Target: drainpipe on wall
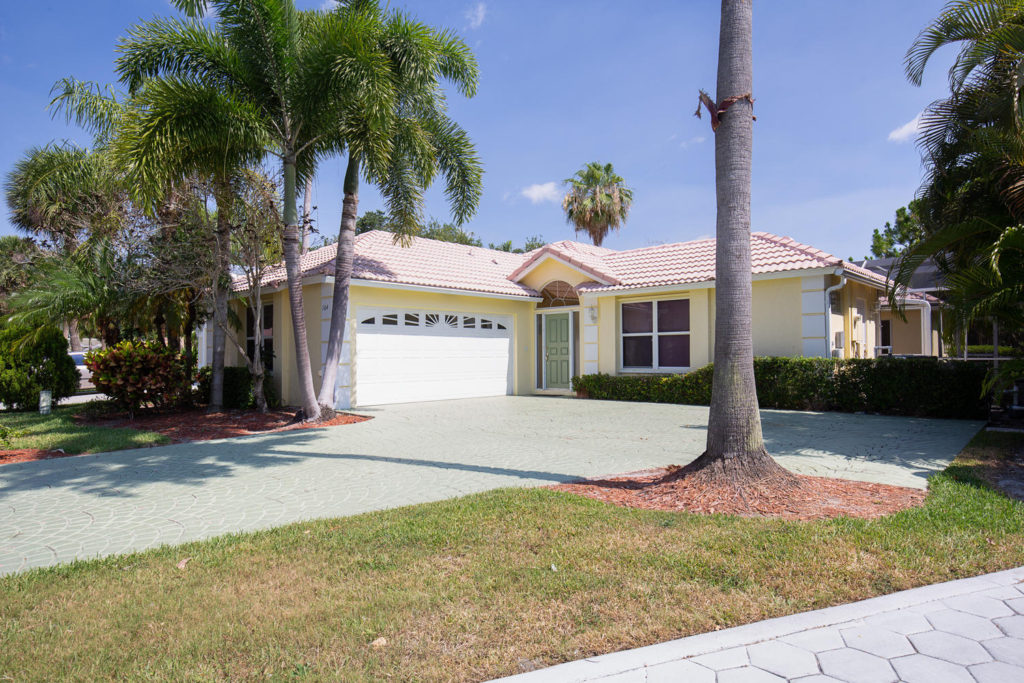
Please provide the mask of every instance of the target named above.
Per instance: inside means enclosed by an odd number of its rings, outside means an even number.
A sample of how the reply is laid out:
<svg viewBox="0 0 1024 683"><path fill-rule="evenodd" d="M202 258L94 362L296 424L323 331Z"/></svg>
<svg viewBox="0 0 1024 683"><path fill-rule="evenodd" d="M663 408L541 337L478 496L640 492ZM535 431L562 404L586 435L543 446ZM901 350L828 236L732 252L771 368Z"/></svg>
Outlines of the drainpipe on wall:
<svg viewBox="0 0 1024 683"><path fill-rule="evenodd" d="M833 274L840 277L839 283L825 289L824 295L825 305L825 333L826 338L825 343L826 358L832 358L833 343L831 325L831 293L839 290L845 286L846 282L845 272L841 269L837 269Z"/></svg>
<svg viewBox="0 0 1024 683"><path fill-rule="evenodd" d="M924 308L922 312L922 355L932 355L932 330L931 315L932 309L930 304L926 299L922 299ZM927 320L927 325L924 324Z"/></svg>

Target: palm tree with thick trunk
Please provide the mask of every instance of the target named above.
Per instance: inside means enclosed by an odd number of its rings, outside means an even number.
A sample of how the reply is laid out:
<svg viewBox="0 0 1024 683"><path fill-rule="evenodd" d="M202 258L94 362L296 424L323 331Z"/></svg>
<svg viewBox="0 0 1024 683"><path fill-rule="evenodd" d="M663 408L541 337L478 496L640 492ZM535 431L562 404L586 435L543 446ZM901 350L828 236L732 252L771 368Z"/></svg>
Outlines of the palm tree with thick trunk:
<svg viewBox="0 0 1024 683"><path fill-rule="evenodd" d="M702 93L702 101L708 106L715 135L717 221L716 226L715 339L713 381L706 450L698 459L682 470L681 476L699 475L718 483L741 488L747 484L771 482L782 485L795 485L796 479L770 457L764 447L754 376L751 324L752 290L750 211L753 116L752 80L752 0L722 0L716 103Z"/></svg>
<svg viewBox="0 0 1024 683"><path fill-rule="evenodd" d="M626 221L633 199L633 192L625 183L624 179L615 172L611 163L603 164L596 162L590 162L570 178L563 181L569 188L562 205L568 223L574 226L577 233L587 233L595 246L601 246L604 240L612 230L618 230Z"/></svg>
<svg viewBox="0 0 1024 683"><path fill-rule="evenodd" d="M441 81L446 80L467 98L476 94L478 67L467 45L451 34L428 27L397 12L385 13L374 0L345 3L327 17L328 26L342 28L350 23L358 23L385 58L389 69L380 76L387 81L378 87L395 92L395 106L381 127L381 122L369 118L359 107L342 109L336 139L325 141L326 148L348 154L343 190L343 208L337 247L331 321L319 400L320 404L332 408L336 405L336 378L341 356L353 267L360 178L377 186L385 200L392 220L398 227L396 239L412 233L417 227L424 192L438 173L444 176L447 196L455 219L460 225L475 212L482 190L482 167L467 133L447 117Z"/></svg>
<svg viewBox="0 0 1024 683"><path fill-rule="evenodd" d="M312 172L314 150L324 136L335 134L338 108L361 106L371 121L392 109L392 93L378 75L387 67L364 38L364 31L358 23L347 25L345 30L320 30L316 14L299 12L291 0L172 0L173 5L195 19L208 14L217 18L212 29L194 20L156 20L137 26L119 46L118 73L132 93L155 79L173 81L182 88L217 93L236 104L237 124L243 131L253 125L263 132L266 142L260 152L280 158L282 171L283 247L295 344L296 366L304 420L317 420L321 412L316 396L306 334L300 265L301 241L296 188Z"/></svg>

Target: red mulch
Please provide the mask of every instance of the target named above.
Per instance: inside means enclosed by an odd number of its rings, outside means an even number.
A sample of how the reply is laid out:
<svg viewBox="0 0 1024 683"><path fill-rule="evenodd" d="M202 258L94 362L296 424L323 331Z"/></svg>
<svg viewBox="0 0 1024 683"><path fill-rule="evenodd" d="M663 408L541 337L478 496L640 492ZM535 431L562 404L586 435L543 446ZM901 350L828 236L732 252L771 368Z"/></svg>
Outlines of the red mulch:
<svg viewBox="0 0 1024 683"><path fill-rule="evenodd" d="M778 487L775 482L738 489L710 484L705 478L698 476L672 477L677 467L552 486L548 488L581 495L625 507L671 511L685 511L701 514L727 514L751 517L769 517L796 520L810 520L843 516L865 518L875 518L922 505L926 496L926 491L904 487L811 476L795 475L798 487L787 489Z"/></svg>
<svg viewBox="0 0 1024 683"><path fill-rule="evenodd" d="M252 410L209 413L199 410L162 413L145 413L136 416L133 421L123 416L87 420L80 416L75 419L91 426L118 428L129 428L160 433L171 439L172 444L309 428L330 427L362 422L371 418L338 412L333 419L316 423L291 423L294 416L293 412L281 410L261 414ZM0 464L40 460L75 455L58 450L19 449L15 450L0 450Z"/></svg>
<svg viewBox="0 0 1024 683"><path fill-rule="evenodd" d="M155 413L137 415L131 422L126 417L104 418L87 422L93 426L134 428L139 430L157 432L168 437L175 443L208 440L298 429L336 426L361 422L371 418L342 413L338 413L331 420L314 423L292 423L295 412L280 410L263 414L250 410L240 410L211 413L199 410Z"/></svg>
<svg viewBox="0 0 1024 683"><path fill-rule="evenodd" d="M0 450L0 464L5 464L49 459L63 457L71 455L58 450L52 451L37 449L16 449L12 450Z"/></svg>

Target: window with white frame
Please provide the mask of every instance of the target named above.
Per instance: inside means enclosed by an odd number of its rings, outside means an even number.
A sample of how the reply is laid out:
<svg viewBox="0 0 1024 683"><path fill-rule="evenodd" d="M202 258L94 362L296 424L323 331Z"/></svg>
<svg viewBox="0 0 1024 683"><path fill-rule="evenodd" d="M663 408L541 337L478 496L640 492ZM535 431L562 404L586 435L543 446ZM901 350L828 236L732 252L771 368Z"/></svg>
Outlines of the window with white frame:
<svg viewBox="0 0 1024 683"><path fill-rule="evenodd" d="M623 370L659 369L670 370L690 368L690 312L688 299L668 299L651 301L621 303L621 360Z"/></svg>

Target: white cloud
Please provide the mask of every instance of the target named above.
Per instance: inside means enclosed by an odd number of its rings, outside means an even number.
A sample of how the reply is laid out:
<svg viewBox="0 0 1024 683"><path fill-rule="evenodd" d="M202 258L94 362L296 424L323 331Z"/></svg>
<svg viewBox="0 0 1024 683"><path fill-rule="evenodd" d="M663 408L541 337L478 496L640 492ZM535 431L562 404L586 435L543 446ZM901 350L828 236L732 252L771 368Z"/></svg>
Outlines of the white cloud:
<svg viewBox="0 0 1024 683"><path fill-rule="evenodd" d="M914 118L903 125L895 129L889 133L888 138L890 142L902 143L911 140L916 136L920 129L922 113L918 113Z"/></svg>
<svg viewBox="0 0 1024 683"><path fill-rule="evenodd" d="M466 10L465 17L468 22L468 29L478 29L483 24L486 14L486 3L482 2L478 2Z"/></svg>
<svg viewBox="0 0 1024 683"><path fill-rule="evenodd" d="M704 142L706 138L703 136L696 136L691 138L680 143L681 148L685 149L692 146L700 144Z"/></svg>
<svg viewBox="0 0 1024 683"><path fill-rule="evenodd" d="M337 5L336 0L324 0L320 6L320 11L332 11Z"/></svg>
<svg viewBox="0 0 1024 683"><path fill-rule="evenodd" d="M546 183L534 184L522 189L521 195L529 200L534 204L545 202L557 202L561 201L562 197L556 182L552 181Z"/></svg>

